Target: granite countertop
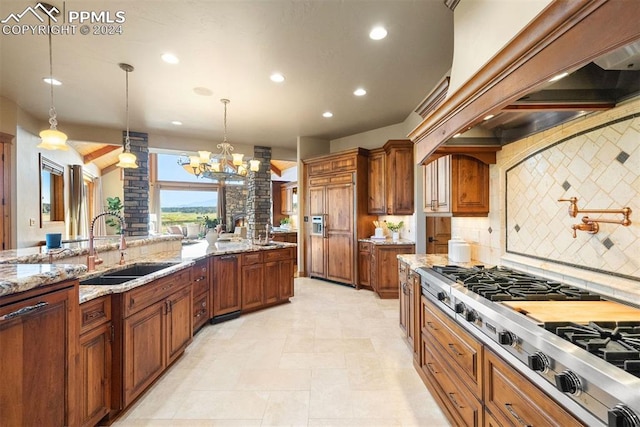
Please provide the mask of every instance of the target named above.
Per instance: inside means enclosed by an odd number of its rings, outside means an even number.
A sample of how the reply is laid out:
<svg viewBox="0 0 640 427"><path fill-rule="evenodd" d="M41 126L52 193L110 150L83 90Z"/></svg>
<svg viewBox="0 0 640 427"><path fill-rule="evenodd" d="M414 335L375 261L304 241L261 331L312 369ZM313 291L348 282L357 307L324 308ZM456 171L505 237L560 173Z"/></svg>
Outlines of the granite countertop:
<svg viewBox="0 0 640 427"><path fill-rule="evenodd" d="M59 282L70 279L75 279L87 271L87 267L80 264L0 264L0 296L27 291L39 287Z"/></svg>
<svg viewBox="0 0 640 427"><path fill-rule="evenodd" d="M377 245L412 245L416 242L406 239L400 239L395 241L390 238L381 239L367 238L358 239L359 242L366 242L371 243Z"/></svg>
<svg viewBox="0 0 640 427"><path fill-rule="evenodd" d="M397 258L407 263L413 271L420 267L425 267L430 268L435 265L453 265L465 267L471 267L479 265L483 265L488 268L493 267L492 265L488 265L476 260L472 260L468 262L454 262L450 260L446 254L401 254L397 256Z"/></svg>

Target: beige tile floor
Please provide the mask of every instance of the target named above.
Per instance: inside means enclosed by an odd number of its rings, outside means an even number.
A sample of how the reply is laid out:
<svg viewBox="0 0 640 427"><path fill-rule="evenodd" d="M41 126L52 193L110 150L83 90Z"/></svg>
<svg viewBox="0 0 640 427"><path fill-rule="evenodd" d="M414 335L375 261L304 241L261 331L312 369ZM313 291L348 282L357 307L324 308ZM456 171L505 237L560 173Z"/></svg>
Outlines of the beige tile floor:
<svg viewBox="0 0 640 427"><path fill-rule="evenodd" d="M324 426L449 426L447 421L412 366L412 357L398 326L398 300L381 300L372 293L308 278L298 278L295 282L295 296L290 303L247 315L221 324L204 326L184 355L113 426Z"/></svg>

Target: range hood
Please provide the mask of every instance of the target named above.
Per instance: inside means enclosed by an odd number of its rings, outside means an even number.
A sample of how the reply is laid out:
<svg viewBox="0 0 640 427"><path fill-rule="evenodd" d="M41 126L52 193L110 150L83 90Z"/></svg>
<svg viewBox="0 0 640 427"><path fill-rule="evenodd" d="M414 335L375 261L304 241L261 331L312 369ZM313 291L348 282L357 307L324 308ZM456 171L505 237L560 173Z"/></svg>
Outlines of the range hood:
<svg viewBox="0 0 640 427"><path fill-rule="evenodd" d="M546 9L466 83L443 100L444 96L432 94L426 98L438 102L437 106L419 106L425 120L408 135L416 144L416 161L425 163L438 147L487 146L500 147L591 113L611 109L620 103L640 96L640 29L635 18L640 14L640 2L610 2L599 1L591 3L574 3L554 2ZM549 82L557 73L568 71L568 76L553 82ZM615 30L604 31L614 21Z"/></svg>

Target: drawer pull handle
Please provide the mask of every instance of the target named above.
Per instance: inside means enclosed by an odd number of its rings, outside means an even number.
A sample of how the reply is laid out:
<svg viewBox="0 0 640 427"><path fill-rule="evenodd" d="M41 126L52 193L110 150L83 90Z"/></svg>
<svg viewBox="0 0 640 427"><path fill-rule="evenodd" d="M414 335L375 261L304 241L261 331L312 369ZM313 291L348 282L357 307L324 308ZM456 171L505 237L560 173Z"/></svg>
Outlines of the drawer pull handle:
<svg viewBox="0 0 640 427"><path fill-rule="evenodd" d="M201 281L205 279L205 276L200 276L199 278L195 279L195 282L197 282Z"/></svg>
<svg viewBox="0 0 640 427"><path fill-rule="evenodd" d="M450 343L449 342L448 346L451 350L456 356L463 356L464 354L465 353L460 353L457 349L454 344Z"/></svg>
<svg viewBox="0 0 640 427"><path fill-rule="evenodd" d="M513 405L509 403L505 403L505 406L508 411L515 420L521 425L525 427L531 427L531 425L525 422L517 413L513 408Z"/></svg>
<svg viewBox="0 0 640 427"><path fill-rule="evenodd" d="M86 320L92 320L99 317L105 317L105 313L102 311L96 311L88 313L85 315Z"/></svg>
<svg viewBox="0 0 640 427"><path fill-rule="evenodd" d="M31 306L27 306L8 314L1 316L0 320L8 320L12 318L21 316L42 309L50 304L46 302L40 302Z"/></svg>
<svg viewBox="0 0 640 427"><path fill-rule="evenodd" d="M426 363L426 364L430 371L434 374L438 374L439 372L437 371L432 363Z"/></svg>
<svg viewBox="0 0 640 427"><path fill-rule="evenodd" d="M435 327L434 327L433 323L429 321L427 321L426 324L433 330L439 330Z"/></svg>
<svg viewBox="0 0 640 427"><path fill-rule="evenodd" d="M448 395L450 399L456 407L460 409L464 408L464 406L460 405L455 398L455 393L451 393L453 392L449 393L448 394Z"/></svg>

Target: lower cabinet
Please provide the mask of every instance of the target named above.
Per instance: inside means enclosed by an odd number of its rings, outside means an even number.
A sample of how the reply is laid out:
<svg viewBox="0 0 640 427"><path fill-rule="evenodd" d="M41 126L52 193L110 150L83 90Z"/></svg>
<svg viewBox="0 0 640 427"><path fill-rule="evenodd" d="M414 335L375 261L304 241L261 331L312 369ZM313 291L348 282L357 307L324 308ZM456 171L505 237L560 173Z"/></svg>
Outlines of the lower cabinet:
<svg viewBox="0 0 640 427"><path fill-rule="evenodd" d="M394 299L399 297L398 262L397 255L402 254L413 254L416 247L412 244L373 244L371 255L371 273L370 275L371 285L375 292L383 299Z"/></svg>
<svg viewBox="0 0 640 427"><path fill-rule="evenodd" d="M415 334L419 335L420 342L419 359L413 363L424 382L439 403L445 414L454 425L495 427L504 426L578 426L583 425L561 406L509 364L487 348L454 320L423 296L419 295L419 310L413 319L416 325ZM419 278L413 278L414 302L416 298L415 292L420 293ZM404 277L400 269L399 278Z"/></svg>
<svg viewBox="0 0 640 427"><path fill-rule="evenodd" d="M80 426L94 426L109 412L111 404L110 397L111 390L112 360L112 345L114 333L114 329L111 319L111 296L105 296L90 301L81 305L80 358L79 374L80 378L80 404L79 408Z"/></svg>
<svg viewBox="0 0 640 427"><path fill-rule="evenodd" d="M196 262L192 268L193 290L193 333L195 334L200 328L206 324L211 316L210 301L210 288L209 259L205 258Z"/></svg>
<svg viewBox="0 0 640 427"><path fill-rule="evenodd" d="M234 255L227 255L215 256L211 258L212 284L212 317L215 317L240 311L242 306L241 287L241 255L236 254Z"/></svg>
<svg viewBox="0 0 640 427"><path fill-rule="evenodd" d="M79 320L78 281L68 281L57 284L0 297L0 426L60 426L77 424L79 418L76 414L78 386L76 363L78 352Z"/></svg>
<svg viewBox="0 0 640 427"><path fill-rule="evenodd" d="M358 282L359 286L364 288L371 289L371 251L372 243L368 242L358 242Z"/></svg>
<svg viewBox="0 0 640 427"><path fill-rule="evenodd" d="M264 303L264 268L262 252L242 254L242 308L243 311L254 309L263 305Z"/></svg>
<svg viewBox="0 0 640 427"><path fill-rule="evenodd" d="M242 311L249 311L286 301L293 296L293 285L294 261L295 253L292 248L286 248L243 254L242 258Z"/></svg>

